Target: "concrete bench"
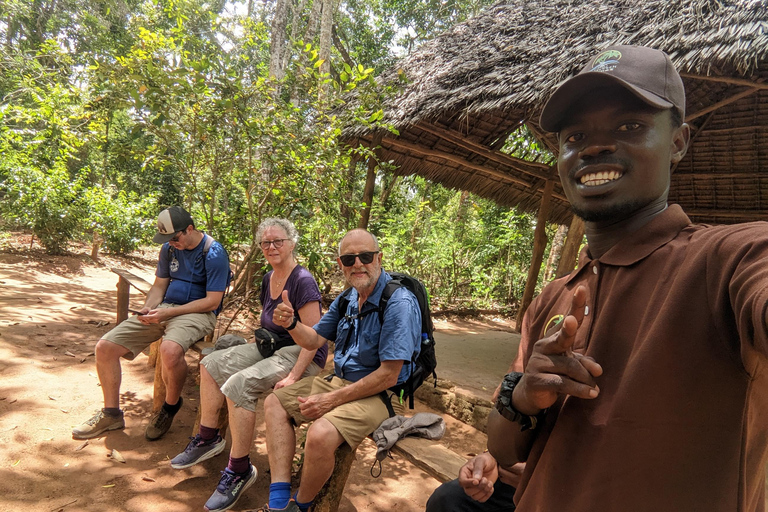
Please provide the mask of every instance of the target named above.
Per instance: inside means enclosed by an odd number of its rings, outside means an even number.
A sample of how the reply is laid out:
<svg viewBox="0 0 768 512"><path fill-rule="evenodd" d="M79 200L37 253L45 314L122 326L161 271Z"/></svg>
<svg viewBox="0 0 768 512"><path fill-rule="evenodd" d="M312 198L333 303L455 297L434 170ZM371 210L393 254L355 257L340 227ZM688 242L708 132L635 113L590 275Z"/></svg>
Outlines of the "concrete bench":
<svg viewBox="0 0 768 512"><path fill-rule="evenodd" d="M112 267L111 271L119 276L117 287L116 325L128 318L128 314L131 286L146 297L151 287L149 282L127 270ZM159 350L162 338L151 344L148 351L148 365L155 369L153 392L153 411L158 411L164 402L166 388L162 376L162 365L160 361L161 356ZM193 370L196 378L196 382L199 386L199 363L203 356L202 350L213 345L211 335L191 346L190 350L199 355ZM222 438L226 433L228 422L227 407L222 407L219 417L219 427ZM201 413L201 407L198 403L196 419L192 435L196 434L199 428Z"/></svg>
<svg viewBox="0 0 768 512"><path fill-rule="evenodd" d="M392 454L400 455L404 457L410 462L443 483L457 478L459 470L468 460L435 441L414 437L407 437L398 441L391 450ZM340 504L344 488L350 472L352 464L356 459L356 454L345 442L336 452L334 470L331 477L315 498L312 512L336 512ZM386 474L386 459L383 464L382 472Z"/></svg>

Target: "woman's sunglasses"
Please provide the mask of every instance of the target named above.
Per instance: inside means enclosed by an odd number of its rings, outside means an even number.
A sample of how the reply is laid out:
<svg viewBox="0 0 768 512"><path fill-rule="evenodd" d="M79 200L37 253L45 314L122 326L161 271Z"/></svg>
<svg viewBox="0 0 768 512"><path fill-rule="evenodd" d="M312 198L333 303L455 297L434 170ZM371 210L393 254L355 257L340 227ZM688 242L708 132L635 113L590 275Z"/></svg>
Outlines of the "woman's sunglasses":
<svg viewBox="0 0 768 512"><path fill-rule="evenodd" d="M349 267L354 266L356 258L359 258L362 264L370 264L373 260L375 255L381 251L373 251L371 252L364 252L357 254L352 254L340 255L339 259L344 266Z"/></svg>

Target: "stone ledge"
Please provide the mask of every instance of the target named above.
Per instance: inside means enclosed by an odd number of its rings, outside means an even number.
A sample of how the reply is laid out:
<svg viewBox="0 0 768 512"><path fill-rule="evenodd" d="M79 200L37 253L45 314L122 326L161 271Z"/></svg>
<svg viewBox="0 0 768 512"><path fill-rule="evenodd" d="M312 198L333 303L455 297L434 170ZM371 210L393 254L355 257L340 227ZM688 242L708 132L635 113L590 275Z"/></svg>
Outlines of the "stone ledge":
<svg viewBox="0 0 768 512"><path fill-rule="evenodd" d="M487 420L492 407L491 401L471 394L444 379L437 379L436 387L433 380L429 379L416 390L415 397L434 409L446 413L459 420L485 433Z"/></svg>

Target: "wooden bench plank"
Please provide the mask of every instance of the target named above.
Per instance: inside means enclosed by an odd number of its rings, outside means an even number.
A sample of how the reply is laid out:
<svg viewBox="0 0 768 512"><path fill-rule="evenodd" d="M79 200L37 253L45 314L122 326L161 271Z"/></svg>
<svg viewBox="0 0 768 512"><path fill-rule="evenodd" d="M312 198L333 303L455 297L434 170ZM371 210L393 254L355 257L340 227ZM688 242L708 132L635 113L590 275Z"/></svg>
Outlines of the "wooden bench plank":
<svg viewBox="0 0 768 512"><path fill-rule="evenodd" d="M456 479L460 469L468 460L435 441L414 437L407 437L398 441L390 451L404 456L409 461L443 483Z"/></svg>

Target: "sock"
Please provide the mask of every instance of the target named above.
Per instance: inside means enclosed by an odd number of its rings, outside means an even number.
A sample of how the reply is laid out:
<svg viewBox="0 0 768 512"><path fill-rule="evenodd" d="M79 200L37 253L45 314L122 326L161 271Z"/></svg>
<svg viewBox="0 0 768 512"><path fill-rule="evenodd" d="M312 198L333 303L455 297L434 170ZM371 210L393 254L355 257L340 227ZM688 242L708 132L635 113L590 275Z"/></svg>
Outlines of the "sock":
<svg viewBox="0 0 768 512"><path fill-rule="evenodd" d="M122 411L118 408L102 408L102 412L107 415L111 417L118 417L122 416Z"/></svg>
<svg viewBox="0 0 768 512"><path fill-rule="evenodd" d="M229 462L227 467L232 471L239 474L247 473L250 468L250 460L249 455L245 455L247 456L237 458L229 457Z"/></svg>
<svg viewBox="0 0 768 512"><path fill-rule="evenodd" d="M278 482L274 483L271 483L269 489L269 509L282 509L286 508L290 498L290 490L291 484L288 482Z"/></svg>
<svg viewBox="0 0 768 512"><path fill-rule="evenodd" d="M301 512L308 512L309 509L313 502L313 500L308 501L310 502L303 503L299 502L297 498L298 492L297 490L297 493L292 496Z"/></svg>
<svg viewBox="0 0 768 512"><path fill-rule="evenodd" d="M169 414L174 415L178 412L180 408L182 403L182 399L179 399L176 404L172 405L171 405L166 402L165 401L162 407L169 413Z"/></svg>
<svg viewBox="0 0 768 512"><path fill-rule="evenodd" d="M220 429L207 427L201 424L199 428L199 433L203 441L212 441L217 438Z"/></svg>

